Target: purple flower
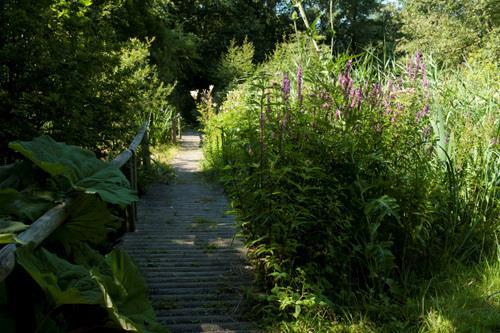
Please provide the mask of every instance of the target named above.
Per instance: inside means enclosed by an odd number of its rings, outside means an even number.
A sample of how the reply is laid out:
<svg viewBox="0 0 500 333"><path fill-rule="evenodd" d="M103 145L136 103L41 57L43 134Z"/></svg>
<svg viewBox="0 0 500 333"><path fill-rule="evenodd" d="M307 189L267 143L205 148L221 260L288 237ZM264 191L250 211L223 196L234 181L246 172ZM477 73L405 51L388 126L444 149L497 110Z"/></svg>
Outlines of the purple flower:
<svg viewBox="0 0 500 333"><path fill-rule="evenodd" d="M499 141L498 138L493 138L492 140L491 138L490 144L493 145L497 145Z"/></svg>
<svg viewBox="0 0 500 333"><path fill-rule="evenodd" d="M286 101L289 99L290 91L290 81L287 73L284 73L284 75L282 85L282 91L284 100Z"/></svg>
<svg viewBox="0 0 500 333"><path fill-rule="evenodd" d="M417 50L415 57L415 61L416 69L417 73L420 68L421 70L422 58L422 54L418 51Z"/></svg>
<svg viewBox="0 0 500 333"><path fill-rule="evenodd" d="M337 120L341 118L341 113L340 109L336 109L335 116Z"/></svg>
<svg viewBox="0 0 500 333"><path fill-rule="evenodd" d="M391 106L389 100L385 97L383 101L384 107L384 114L386 115L390 115L392 112Z"/></svg>
<svg viewBox="0 0 500 333"><path fill-rule="evenodd" d="M360 86L360 88L354 89L351 90L350 95L351 104L350 105L351 108L360 107L363 100L363 96L362 89Z"/></svg>
<svg viewBox="0 0 500 333"><path fill-rule="evenodd" d="M423 109L421 111L417 112L416 117L416 121L418 122L423 118L429 114L429 105L425 105Z"/></svg>
<svg viewBox="0 0 500 333"><path fill-rule="evenodd" d="M302 104L302 76L303 74L301 65L299 65L297 73L297 96L300 104L301 102Z"/></svg>
<svg viewBox="0 0 500 333"><path fill-rule="evenodd" d="M349 74L352 68L352 59L350 59L346 64L346 74L350 75Z"/></svg>
<svg viewBox="0 0 500 333"><path fill-rule="evenodd" d="M361 104L363 100L363 94L362 89L361 87L357 89L357 95L356 93L358 104L358 105L362 105Z"/></svg>
<svg viewBox="0 0 500 333"><path fill-rule="evenodd" d="M352 88L353 82L352 78L350 77L350 73L352 66L352 60L349 60L346 65L346 69L344 73L343 72L339 73L339 75L338 82L340 86L344 93L344 97L347 99Z"/></svg>

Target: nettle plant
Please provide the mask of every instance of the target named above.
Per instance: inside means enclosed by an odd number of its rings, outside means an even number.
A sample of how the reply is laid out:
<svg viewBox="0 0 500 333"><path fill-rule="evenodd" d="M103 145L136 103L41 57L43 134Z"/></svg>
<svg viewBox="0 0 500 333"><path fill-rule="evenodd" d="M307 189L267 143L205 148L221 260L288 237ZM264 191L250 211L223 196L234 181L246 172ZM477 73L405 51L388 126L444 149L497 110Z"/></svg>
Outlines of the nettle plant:
<svg viewBox="0 0 500 333"><path fill-rule="evenodd" d="M71 201L68 219L36 250L31 244L22 244L16 251L17 268L9 278L24 281L6 290L5 282L0 284L0 323L6 332L15 331L15 323L9 312L4 313L6 292L16 298L21 297L27 318L35 332L62 332L88 330L104 332L108 331L163 332L163 328L156 322L154 312L147 296L147 287L138 269L127 254L122 249L113 249L112 245L121 227L117 209L138 200L126 178L117 167L96 158L93 153L79 147L57 142L45 135L30 141L10 142L9 147L24 158L15 164L0 168L0 244L20 242L15 235L25 229L56 203L65 199Z"/></svg>
<svg viewBox="0 0 500 333"><path fill-rule="evenodd" d="M473 225L457 208L466 199L460 196L460 176L454 173L453 161L444 145L451 129L443 127L435 108L434 94L435 74L429 75L421 54L411 57L405 66L397 66L385 72L390 64L380 64L370 55L352 58L341 56L334 59L326 54L306 50L297 43L278 48L273 59L259 68L252 78L230 92L219 113L206 122L206 144L211 146L207 160L220 170L231 195L255 264L259 269L261 281L270 291L269 299L284 304L283 292L288 295L284 308L289 309L297 316L301 309L328 303L325 298L347 303L354 295L401 298L411 293L413 279L427 276L458 253L464 253L482 239L482 250L466 252L470 259L477 258L479 252L487 248L484 242L488 221ZM494 234L486 236L491 244Z"/></svg>

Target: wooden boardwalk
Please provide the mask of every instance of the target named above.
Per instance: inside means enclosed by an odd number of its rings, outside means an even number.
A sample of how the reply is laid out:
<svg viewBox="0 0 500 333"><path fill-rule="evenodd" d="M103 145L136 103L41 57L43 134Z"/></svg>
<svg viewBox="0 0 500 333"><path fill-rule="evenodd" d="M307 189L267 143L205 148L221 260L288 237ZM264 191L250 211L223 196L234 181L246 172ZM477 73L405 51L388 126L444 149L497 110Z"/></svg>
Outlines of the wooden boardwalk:
<svg viewBox="0 0 500 333"><path fill-rule="evenodd" d="M199 144L199 136L195 133L187 133L182 140L181 147L172 163L176 173L176 179L173 184L154 184L138 203L138 214L137 231L126 235L123 245L139 265L149 285L151 298L159 320L172 332L255 332L254 325L241 319L244 312L243 289L251 283L251 271L246 261L246 254L241 242L234 238L235 232L234 219L224 213L229 207L222 189L216 185L207 183L200 175L199 164L202 154Z"/></svg>

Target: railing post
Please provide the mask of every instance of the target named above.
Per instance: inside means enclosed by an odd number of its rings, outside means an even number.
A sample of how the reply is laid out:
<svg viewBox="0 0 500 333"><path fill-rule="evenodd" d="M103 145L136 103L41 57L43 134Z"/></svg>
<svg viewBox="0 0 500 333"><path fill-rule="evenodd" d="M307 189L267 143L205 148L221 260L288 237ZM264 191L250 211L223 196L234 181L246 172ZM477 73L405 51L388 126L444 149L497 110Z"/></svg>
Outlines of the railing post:
<svg viewBox="0 0 500 333"><path fill-rule="evenodd" d="M178 123L178 130L179 140L182 140L182 134L181 121L181 117L179 116L177 117Z"/></svg>
<svg viewBox="0 0 500 333"><path fill-rule="evenodd" d="M132 155L127 164L127 175L132 189L136 191L138 190L137 175L137 157L135 151L132 151ZM137 206L136 202L132 202L126 209L127 227L128 232L133 232L136 230L137 212Z"/></svg>
<svg viewBox="0 0 500 333"><path fill-rule="evenodd" d="M176 144L177 142L177 129L176 118L175 115L172 119L171 130L171 140L173 144Z"/></svg>
<svg viewBox="0 0 500 333"><path fill-rule="evenodd" d="M148 170L150 168L151 158L149 148L149 138L148 131L146 130L141 144L142 148L142 163L144 167L145 170Z"/></svg>

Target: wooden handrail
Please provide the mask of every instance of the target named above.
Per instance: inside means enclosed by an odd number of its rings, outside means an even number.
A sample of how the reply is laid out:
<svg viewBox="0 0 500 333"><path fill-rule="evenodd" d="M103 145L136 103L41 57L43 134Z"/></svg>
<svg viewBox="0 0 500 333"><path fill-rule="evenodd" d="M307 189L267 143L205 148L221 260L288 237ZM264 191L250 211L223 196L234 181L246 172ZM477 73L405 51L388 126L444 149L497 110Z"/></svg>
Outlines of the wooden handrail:
<svg viewBox="0 0 500 333"><path fill-rule="evenodd" d="M33 243L37 247L56 230L67 218L71 207L72 199L70 198L52 208L31 224L29 228L17 236L21 244ZM134 166L129 168L131 174L135 175L130 181L133 188L137 190L137 174L135 157L135 153L138 147L147 135L147 130L149 126L149 121L144 122L139 131L128 148L111 161L110 163L120 168L130 161L133 161ZM18 244L9 244L0 249L0 283L13 271L15 264L15 252ZM133 217L135 220L136 209L134 203L130 212L134 213ZM143 148L147 150L147 142ZM136 229L134 226L129 229ZM133 226L135 221L131 222Z"/></svg>
<svg viewBox="0 0 500 333"><path fill-rule="evenodd" d="M132 156L135 152L143 140L149 125L149 121L146 121L141 127L139 131L133 140L129 147L122 152L111 161L111 163L119 168L123 167Z"/></svg>

